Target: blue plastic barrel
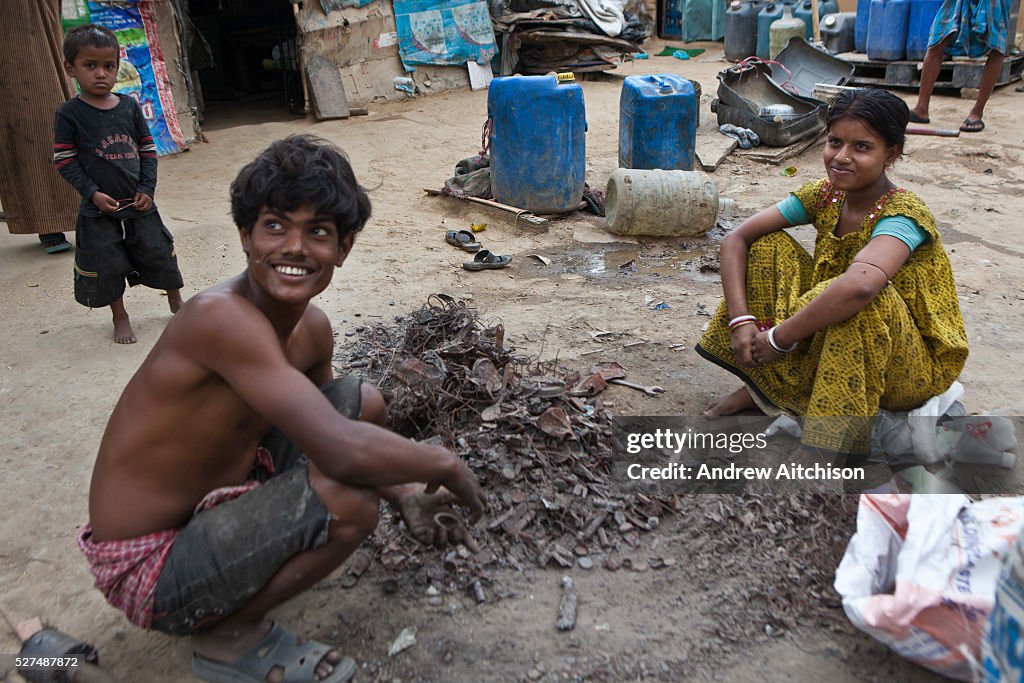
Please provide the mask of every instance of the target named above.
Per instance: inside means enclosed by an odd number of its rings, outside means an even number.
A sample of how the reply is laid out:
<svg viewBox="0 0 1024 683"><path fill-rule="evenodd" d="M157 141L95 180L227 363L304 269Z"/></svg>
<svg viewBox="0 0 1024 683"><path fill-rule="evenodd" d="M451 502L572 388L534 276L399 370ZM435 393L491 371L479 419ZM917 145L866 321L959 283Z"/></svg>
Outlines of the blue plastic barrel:
<svg viewBox="0 0 1024 683"><path fill-rule="evenodd" d="M757 17L762 5L758 0L747 2L740 0L732 0L725 14L724 31L724 50L726 59L733 62L740 61L755 54L757 47Z"/></svg>
<svg viewBox="0 0 1024 683"><path fill-rule="evenodd" d="M783 16L783 3L779 2L770 2L762 8L758 14L757 25L757 31L756 56L762 59L766 60L770 58L770 27L773 22Z"/></svg>
<svg viewBox="0 0 1024 683"><path fill-rule="evenodd" d="M924 58L928 45L932 23L943 3L943 0L911 0L909 14L906 47L906 59L919 60Z"/></svg>
<svg viewBox="0 0 1024 683"><path fill-rule="evenodd" d="M499 202L538 213L561 213L577 210L582 199L585 179L585 139L586 125L583 89L575 81L559 83L555 76L540 76L514 76L494 79L490 85L488 97L488 117L491 122L490 147L491 188L494 199Z"/></svg>
<svg viewBox="0 0 1024 683"><path fill-rule="evenodd" d="M693 170L698 110L698 101L693 84L685 78L675 75L647 75L625 77L620 97L619 142L619 167L631 169Z"/></svg>
<svg viewBox="0 0 1024 683"><path fill-rule="evenodd" d="M805 34L805 38L809 43L813 38L813 22L812 0L804 0L793 7L793 13L794 17L800 18L805 24L806 29ZM818 4L819 8L818 14L819 20L825 15L839 12L837 0L821 0Z"/></svg>
<svg viewBox="0 0 1024 683"><path fill-rule="evenodd" d="M905 58L910 4L910 0L871 0L867 46L867 55L869 59L891 61L901 60Z"/></svg>
<svg viewBox="0 0 1024 683"><path fill-rule="evenodd" d="M866 52L867 41L869 28L870 0L857 0L857 4L855 26L855 34L854 39L856 52Z"/></svg>

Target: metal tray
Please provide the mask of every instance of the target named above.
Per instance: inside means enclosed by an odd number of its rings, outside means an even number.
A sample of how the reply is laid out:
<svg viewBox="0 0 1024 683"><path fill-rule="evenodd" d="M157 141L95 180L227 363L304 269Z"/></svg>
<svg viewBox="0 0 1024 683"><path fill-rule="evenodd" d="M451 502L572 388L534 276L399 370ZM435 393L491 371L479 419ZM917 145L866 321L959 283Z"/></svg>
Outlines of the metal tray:
<svg viewBox="0 0 1024 683"><path fill-rule="evenodd" d="M854 74L854 66L810 45L802 38L794 37L780 53L775 60L780 64L771 64L771 77L782 89L804 97L812 97L815 85L821 83L832 85L844 85L852 79Z"/></svg>
<svg viewBox="0 0 1024 683"><path fill-rule="evenodd" d="M826 127L826 103L816 99L795 95L782 90L770 77L771 70L765 62L751 61L724 70L719 73L718 98L713 101L711 107L717 115L719 125L728 123L753 130L760 137L762 144L779 147L787 146L807 137L818 134Z"/></svg>

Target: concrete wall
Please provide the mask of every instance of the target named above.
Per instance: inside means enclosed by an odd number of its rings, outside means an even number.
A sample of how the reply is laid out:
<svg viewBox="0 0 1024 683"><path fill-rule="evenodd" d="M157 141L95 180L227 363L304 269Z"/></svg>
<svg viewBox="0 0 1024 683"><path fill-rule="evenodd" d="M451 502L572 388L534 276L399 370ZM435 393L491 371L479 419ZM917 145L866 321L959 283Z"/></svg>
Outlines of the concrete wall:
<svg viewBox="0 0 1024 683"><path fill-rule="evenodd" d="M333 11L325 15L317 2L307 2L296 18L300 34L301 56L306 61L318 54L327 56L338 66L350 105L355 106L375 101L404 99L412 96L395 88L393 78L398 77L412 77L421 93L439 92L470 85L466 66L416 66L415 72L406 72L399 57L394 16L391 3L384 0L376 0L367 6Z"/></svg>

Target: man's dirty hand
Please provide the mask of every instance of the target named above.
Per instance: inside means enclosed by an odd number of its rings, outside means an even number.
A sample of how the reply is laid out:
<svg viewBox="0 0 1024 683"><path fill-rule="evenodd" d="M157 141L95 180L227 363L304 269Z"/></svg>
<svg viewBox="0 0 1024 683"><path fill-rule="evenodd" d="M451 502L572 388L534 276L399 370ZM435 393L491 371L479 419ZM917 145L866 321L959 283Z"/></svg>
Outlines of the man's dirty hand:
<svg viewBox="0 0 1024 683"><path fill-rule="evenodd" d="M425 490L426 494L434 494L441 485L454 495L460 504L468 508L470 512L470 524L475 524L481 517L484 511L482 494L478 480L466 464L456 456L452 455L455 459L454 466L454 473L445 479L428 483Z"/></svg>
<svg viewBox="0 0 1024 683"><path fill-rule="evenodd" d="M469 550L474 553L479 551L479 546L461 522L453 525L439 523L434 519L440 513L448 517L455 517L450 514L452 507L460 501L447 490L431 494L424 491L410 494L398 500L396 504L404 522L415 539L425 545L432 545L440 548L461 543Z"/></svg>

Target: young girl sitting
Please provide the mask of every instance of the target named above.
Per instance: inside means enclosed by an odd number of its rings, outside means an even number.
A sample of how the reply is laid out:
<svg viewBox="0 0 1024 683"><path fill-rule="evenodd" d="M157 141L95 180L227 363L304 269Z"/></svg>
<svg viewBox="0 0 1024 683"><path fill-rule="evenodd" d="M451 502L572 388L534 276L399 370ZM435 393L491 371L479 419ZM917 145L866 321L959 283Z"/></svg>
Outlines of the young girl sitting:
<svg viewBox="0 0 1024 683"><path fill-rule="evenodd" d="M844 454L868 453L871 421L878 409L908 410L945 391L961 372L969 350L951 268L931 212L917 195L895 185L885 173L903 152L909 109L901 99L881 89L844 90L829 106L827 139L823 155L827 178L808 183L781 202L750 217L724 239L721 248L721 273L725 299L696 349L699 354L739 376L746 386L708 406L705 415L730 415L756 406L769 413L784 412L804 418L802 442L808 446ZM783 229L809 223L818 230L813 258Z"/></svg>

